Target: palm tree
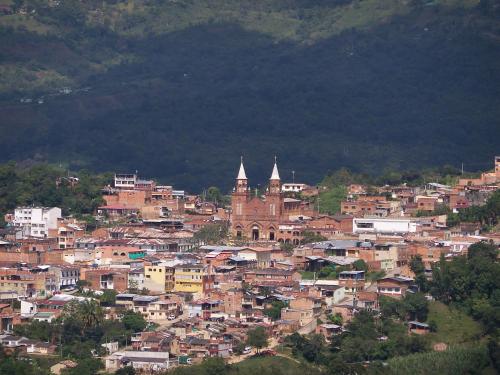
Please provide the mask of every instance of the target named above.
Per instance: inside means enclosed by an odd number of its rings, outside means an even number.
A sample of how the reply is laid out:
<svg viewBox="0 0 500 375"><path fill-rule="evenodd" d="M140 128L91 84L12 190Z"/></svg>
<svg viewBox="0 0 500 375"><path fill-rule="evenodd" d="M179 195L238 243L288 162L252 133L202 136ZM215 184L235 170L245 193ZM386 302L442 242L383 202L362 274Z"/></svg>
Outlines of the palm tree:
<svg viewBox="0 0 500 375"><path fill-rule="evenodd" d="M87 331L101 324L104 318L104 313L98 302L94 300L85 300L83 301L73 300L65 306L64 310L63 317L68 318L72 318L76 320L81 323L82 329L82 335Z"/></svg>

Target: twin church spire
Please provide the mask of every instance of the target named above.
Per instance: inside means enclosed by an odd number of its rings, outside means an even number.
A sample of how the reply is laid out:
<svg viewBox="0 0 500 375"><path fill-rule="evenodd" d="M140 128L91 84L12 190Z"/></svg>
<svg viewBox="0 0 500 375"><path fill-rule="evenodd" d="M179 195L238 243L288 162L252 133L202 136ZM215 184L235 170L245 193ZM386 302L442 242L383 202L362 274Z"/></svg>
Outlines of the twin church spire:
<svg viewBox="0 0 500 375"><path fill-rule="evenodd" d="M240 193L245 193L248 191L248 187L247 183L248 181L245 170L243 162L243 157L241 157L240 168L236 180L236 191ZM279 174L277 164L277 158L275 157L274 165L273 168L270 179L269 188L269 193L280 193L281 187Z"/></svg>
<svg viewBox="0 0 500 375"><path fill-rule="evenodd" d="M241 157L241 159L239 171L236 179L239 180L247 180L246 174L243 162L243 157ZM275 160L270 180L280 180L280 178L277 165L277 159L275 156Z"/></svg>

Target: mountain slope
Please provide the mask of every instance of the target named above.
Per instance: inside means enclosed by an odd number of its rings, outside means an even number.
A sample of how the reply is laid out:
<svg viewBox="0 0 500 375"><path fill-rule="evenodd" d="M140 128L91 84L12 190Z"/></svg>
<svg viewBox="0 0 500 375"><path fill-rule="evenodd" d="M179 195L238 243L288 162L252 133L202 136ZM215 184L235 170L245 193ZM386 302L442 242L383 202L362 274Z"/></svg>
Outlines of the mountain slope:
<svg viewBox="0 0 500 375"><path fill-rule="evenodd" d="M15 79L0 78L0 159L44 159L97 170L134 170L194 189L215 184L230 187L241 154L245 154L250 183L264 182L270 172L274 154L279 156L283 177L288 179L293 168L299 179L314 183L327 171L345 166L359 171L377 172L385 168L408 168L464 162L467 169L488 169L500 138L500 39L495 2L455 1L307 1L303 0L250 2L208 1L140 1L93 3L76 13L74 9L53 16L54 8L37 8L27 30L4 28L0 41L5 48L0 52L0 69L8 69ZM21 98L38 99L43 96L43 104L19 102ZM75 91L65 95L57 90L68 85Z"/></svg>

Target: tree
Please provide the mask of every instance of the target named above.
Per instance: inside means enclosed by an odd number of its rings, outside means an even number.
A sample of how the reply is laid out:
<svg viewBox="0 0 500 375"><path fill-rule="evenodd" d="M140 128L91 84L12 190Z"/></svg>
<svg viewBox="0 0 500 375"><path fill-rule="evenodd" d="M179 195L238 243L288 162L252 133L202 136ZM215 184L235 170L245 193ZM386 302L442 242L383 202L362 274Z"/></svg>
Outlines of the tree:
<svg viewBox="0 0 500 375"><path fill-rule="evenodd" d="M103 306L114 306L116 301L116 296L118 293L114 290L110 290L108 289L103 292L103 294L99 296L100 304Z"/></svg>
<svg viewBox="0 0 500 375"><path fill-rule="evenodd" d="M115 375L135 375L136 373L135 369L131 366L126 366L121 368L116 371L115 370Z"/></svg>
<svg viewBox="0 0 500 375"><path fill-rule="evenodd" d="M306 360L310 362L314 362L319 363L323 361L324 357L323 352L325 348L325 344L324 337L318 334L313 334L307 342L303 346L302 350L302 354Z"/></svg>
<svg viewBox="0 0 500 375"><path fill-rule="evenodd" d="M253 329L252 329L247 332L247 345L255 347L257 349L257 353L262 347L267 347L268 343L268 336L264 328L259 326Z"/></svg>
<svg viewBox="0 0 500 375"><path fill-rule="evenodd" d="M125 327L133 332L139 332L144 331L147 325L147 323L142 314L128 310L123 314L122 321L125 326Z"/></svg>
<svg viewBox="0 0 500 375"><path fill-rule="evenodd" d="M491 259L492 261L496 261L498 257L499 252L498 247L491 243L482 242L478 242L470 246L468 250L468 259L471 260L479 257L483 257Z"/></svg>
<svg viewBox="0 0 500 375"><path fill-rule="evenodd" d="M218 206L224 207L225 205L229 203L229 200L227 196L223 195L218 187L212 186L207 189L205 200L206 198L206 201L214 203Z"/></svg>
<svg viewBox="0 0 500 375"><path fill-rule="evenodd" d="M428 283L427 278L425 274L425 268L424 264L420 255L413 256L410 262L410 267L413 272L414 272L415 276L415 281L418 286L420 291L424 292L428 291Z"/></svg>
<svg viewBox="0 0 500 375"><path fill-rule="evenodd" d="M301 242L302 244L306 244L310 243L319 242L327 240L327 238L310 231L303 231L302 234L302 238Z"/></svg>
<svg viewBox="0 0 500 375"><path fill-rule="evenodd" d="M278 320L281 316L281 309L285 307L286 306L284 302L280 301L273 301L270 308L268 308L264 309L264 314L268 316L273 320Z"/></svg>
<svg viewBox="0 0 500 375"><path fill-rule="evenodd" d="M228 225L224 223L225 224L210 224L206 225L199 230L194 234L194 238L199 241L206 244L219 244L223 242L227 238L228 234Z"/></svg>
<svg viewBox="0 0 500 375"><path fill-rule="evenodd" d="M288 255L290 255L289 256L293 254L294 246L292 243L288 243L282 242L284 243L280 243L280 249Z"/></svg>
<svg viewBox="0 0 500 375"><path fill-rule="evenodd" d="M340 327L343 323L343 318L341 314L339 313L335 313L337 314L332 314L328 316L328 318L333 324L340 325Z"/></svg>
<svg viewBox="0 0 500 375"><path fill-rule="evenodd" d="M404 298L403 301L406 307L410 319L417 320L422 322L427 319L428 309L428 301L423 293L407 293Z"/></svg>
<svg viewBox="0 0 500 375"><path fill-rule="evenodd" d="M64 307L62 315L64 319L73 319L80 323L81 327L81 334L84 335L86 331L90 330L101 324L104 318L104 313L97 301L93 300L85 300L83 301L73 300Z"/></svg>
<svg viewBox="0 0 500 375"><path fill-rule="evenodd" d="M91 286L91 283L85 280L79 280L76 282L76 286L79 292L82 293L84 289L85 288Z"/></svg>
<svg viewBox="0 0 500 375"><path fill-rule="evenodd" d="M358 271L365 271L365 273L368 269L368 266L364 260L362 259L358 259L353 263L354 269Z"/></svg>

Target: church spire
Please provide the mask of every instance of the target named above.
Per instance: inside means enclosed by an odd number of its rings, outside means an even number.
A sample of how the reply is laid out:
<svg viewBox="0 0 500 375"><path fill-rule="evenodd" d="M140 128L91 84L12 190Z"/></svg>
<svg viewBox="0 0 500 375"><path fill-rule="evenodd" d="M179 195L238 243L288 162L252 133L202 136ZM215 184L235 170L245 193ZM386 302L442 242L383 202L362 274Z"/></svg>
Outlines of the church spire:
<svg viewBox="0 0 500 375"><path fill-rule="evenodd" d="M237 178L237 180L247 180L247 179L243 163L243 156L241 156L241 160L239 172Z"/></svg>
<svg viewBox="0 0 500 375"><path fill-rule="evenodd" d="M240 168L236 179L236 186L235 190L237 193L241 193L248 194L248 188L247 183L248 183L243 163L243 157L241 156Z"/></svg>
<svg viewBox="0 0 500 375"><path fill-rule="evenodd" d="M275 160L272 172L270 179L271 180L280 180L280 178L277 166L277 158L275 155Z"/></svg>

